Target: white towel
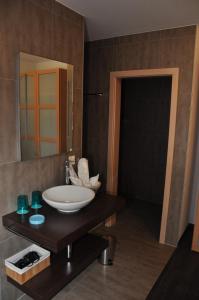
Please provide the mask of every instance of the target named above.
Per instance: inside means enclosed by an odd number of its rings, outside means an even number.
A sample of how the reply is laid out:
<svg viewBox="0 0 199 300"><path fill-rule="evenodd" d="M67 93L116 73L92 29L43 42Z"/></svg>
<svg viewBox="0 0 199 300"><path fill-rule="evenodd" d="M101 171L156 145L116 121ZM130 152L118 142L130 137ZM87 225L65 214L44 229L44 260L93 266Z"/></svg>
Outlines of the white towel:
<svg viewBox="0 0 199 300"><path fill-rule="evenodd" d="M78 186L83 186L89 188L90 188L95 191L97 191L101 185L101 183L99 180L99 174L96 175L96 176L89 178L89 171L88 160L85 158L81 158L78 163L78 176L76 173L72 165L71 164L69 168L70 174L70 179L72 184Z"/></svg>
<svg viewBox="0 0 199 300"><path fill-rule="evenodd" d="M82 180L83 184L83 185L88 186L90 185L89 179L89 175L88 160L85 158L81 158L78 163L78 177Z"/></svg>

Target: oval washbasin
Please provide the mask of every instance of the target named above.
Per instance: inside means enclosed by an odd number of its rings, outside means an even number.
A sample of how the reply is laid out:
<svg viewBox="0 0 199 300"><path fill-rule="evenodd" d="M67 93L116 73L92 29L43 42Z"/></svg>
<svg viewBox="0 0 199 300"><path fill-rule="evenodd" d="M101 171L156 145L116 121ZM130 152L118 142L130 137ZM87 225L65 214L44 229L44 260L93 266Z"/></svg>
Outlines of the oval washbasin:
<svg viewBox="0 0 199 300"><path fill-rule="evenodd" d="M45 202L51 206L62 212L75 212L79 210L90 203L95 196L95 193L90 189L85 187L69 185L64 185L62 186L57 186L50 188L46 190L42 193L42 196Z"/></svg>

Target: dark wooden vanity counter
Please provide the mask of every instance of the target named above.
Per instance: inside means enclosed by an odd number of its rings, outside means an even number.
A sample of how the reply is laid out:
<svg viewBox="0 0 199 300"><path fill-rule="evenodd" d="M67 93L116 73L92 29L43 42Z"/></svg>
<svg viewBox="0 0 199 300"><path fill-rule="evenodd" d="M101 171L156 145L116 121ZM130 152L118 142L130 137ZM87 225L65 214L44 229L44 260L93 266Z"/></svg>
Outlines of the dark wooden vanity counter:
<svg viewBox="0 0 199 300"><path fill-rule="evenodd" d="M123 198L104 194L102 194L97 196L90 204L78 212L77 213L69 214L61 213L44 203L42 208L38 210L38 213L44 215L46 219L45 223L39 226L30 225L28 221L29 217L35 213L34 209L28 214L22 216L14 212L3 216L3 225L9 230L28 239L53 252L57 253L65 248L67 244L70 244L77 240L89 231L114 213L119 211L123 207L125 202Z"/></svg>
<svg viewBox="0 0 199 300"><path fill-rule="evenodd" d="M8 281L27 294L35 300L50 300L62 289L82 271L97 258L104 249L108 246L108 242L102 238L98 236L88 234L73 244L73 252L71 260L67 262L66 255L66 250L62 250L60 253L51 256L51 265L47 268L28 281L22 285L20 285L15 281L9 277L7 277Z"/></svg>
<svg viewBox="0 0 199 300"><path fill-rule="evenodd" d="M46 216L46 220L44 224L36 227L29 224L28 219L36 211L32 210L29 214L23 216L19 215L15 212L3 216L3 225L9 230L28 239L53 252L51 256L51 265L31 279L22 285L20 285L15 281L7 276L8 281L36 300L49 300L54 296L75 277L99 256L104 249L108 247L108 241L100 236L96 236L92 234L88 234L89 231L114 213L120 211L125 204L124 198L101 194L96 197L87 207L73 214L65 214L61 213L44 203L43 207L38 212ZM69 261L66 256L66 246L73 243L72 257Z"/></svg>

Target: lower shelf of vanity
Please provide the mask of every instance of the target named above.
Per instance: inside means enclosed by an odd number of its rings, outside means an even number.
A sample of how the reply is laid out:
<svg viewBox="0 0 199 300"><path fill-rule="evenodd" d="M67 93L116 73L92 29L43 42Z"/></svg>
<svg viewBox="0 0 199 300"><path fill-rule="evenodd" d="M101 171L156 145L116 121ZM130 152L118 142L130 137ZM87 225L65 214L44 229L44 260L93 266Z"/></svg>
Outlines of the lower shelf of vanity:
<svg viewBox="0 0 199 300"><path fill-rule="evenodd" d="M108 241L100 237L90 234L88 234L73 244L73 248L72 257L69 263L66 258L66 250L63 251L51 257L51 265L43 271L24 284L20 285L9 277L7 277L9 282L13 284L18 288L31 297L36 300L46 300L50 299L54 296L75 277L97 258L104 249L108 246Z"/></svg>

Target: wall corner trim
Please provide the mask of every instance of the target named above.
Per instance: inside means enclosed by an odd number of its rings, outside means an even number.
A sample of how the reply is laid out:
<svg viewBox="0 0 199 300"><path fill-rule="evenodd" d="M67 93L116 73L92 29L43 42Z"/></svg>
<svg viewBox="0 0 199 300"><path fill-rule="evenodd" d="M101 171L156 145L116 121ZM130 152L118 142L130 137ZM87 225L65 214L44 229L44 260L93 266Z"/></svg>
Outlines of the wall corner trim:
<svg viewBox="0 0 199 300"><path fill-rule="evenodd" d="M190 193L193 164L194 146L195 139L196 135L196 130L197 114L198 108L199 86L199 27L197 24L196 29L195 42L193 66L192 84L191 93L190 113L189 120L189 125L188 138L186 156L185 170L182 201L181 211L182 211L180 222L179 233L179 238L183 233L186 227L188 222L188 218L190 202Z"/></svg>

